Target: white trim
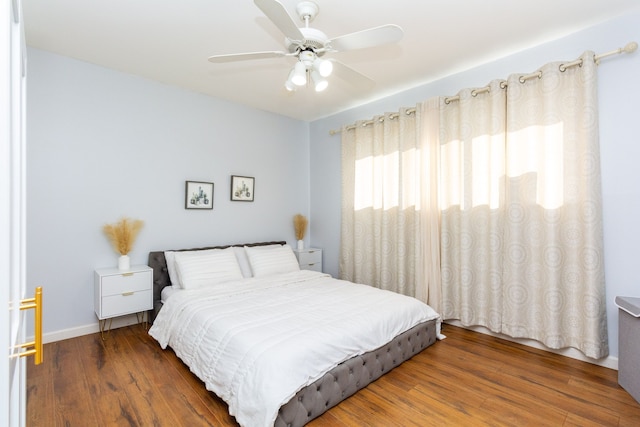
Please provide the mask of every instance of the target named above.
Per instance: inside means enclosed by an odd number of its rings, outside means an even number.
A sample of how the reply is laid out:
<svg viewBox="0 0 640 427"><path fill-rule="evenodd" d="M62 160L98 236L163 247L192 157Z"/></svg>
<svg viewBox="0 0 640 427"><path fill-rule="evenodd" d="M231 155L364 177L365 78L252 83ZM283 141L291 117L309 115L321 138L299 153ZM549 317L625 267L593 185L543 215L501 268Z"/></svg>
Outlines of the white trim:
<svg viewBox="0 0 640 427"><path fill-rule="evenodd" d="M98 322L86 325L63 330L46 333L43 334L43 343L49 343L86 335L100 332L99 324ZM115 329L131 325L137 324L138 320L135 314L131 314L133 315L121 316L113 319L111 329ZM27 337L27 341L33 340L33 337ZM109 320L107 320L108 325Z"/></svg>
<svg viewBox="0 0 640 427"><path fill-rule="evenodd" d="M575 359L597 365L616 370L618 370L618 357L608 356L601 359L593 359L586 356L576 349L572 348L559 349L559 350L549 348L537 341L529 339L517 338L513 338L503 334L495 333L482 326L464 326L457 320L447 320L443 323L449 324L477 332L496 337L520 344L546 351L563 356Z"/></svg>

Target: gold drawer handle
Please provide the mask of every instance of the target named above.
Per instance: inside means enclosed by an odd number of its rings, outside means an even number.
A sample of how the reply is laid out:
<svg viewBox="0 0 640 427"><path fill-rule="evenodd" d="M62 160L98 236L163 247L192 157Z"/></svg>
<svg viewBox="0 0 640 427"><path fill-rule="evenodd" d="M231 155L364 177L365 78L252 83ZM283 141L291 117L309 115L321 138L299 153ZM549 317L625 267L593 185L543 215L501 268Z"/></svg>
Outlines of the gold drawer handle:
<svg viewBox="0 0 640 427"><path fill-rule="evenodd" d="M124 277L133 276L134 273L132 272L128 272L130 273L122 273L123 278Z"/></svg>
<svg viewBox="0 0 640 427"><path fill-rule="evenodd" d="M134 294L134 292L132 291L128 291L130 292L124 292L123 291L122 296L130 296Z"/></svg>
<svg viewBox="0 0 640 427"><path fill-rule="evenodd" d="M26 343L20 345L21 348L25 348L34 347L20 353L19 352L20 357L34 355L34 363L37 365L42 363L43 357L42 326L42 287L37 287L35 290L35 297L21 300L20 305L20 310L35 309L35 325L34 341Z"/></svg>

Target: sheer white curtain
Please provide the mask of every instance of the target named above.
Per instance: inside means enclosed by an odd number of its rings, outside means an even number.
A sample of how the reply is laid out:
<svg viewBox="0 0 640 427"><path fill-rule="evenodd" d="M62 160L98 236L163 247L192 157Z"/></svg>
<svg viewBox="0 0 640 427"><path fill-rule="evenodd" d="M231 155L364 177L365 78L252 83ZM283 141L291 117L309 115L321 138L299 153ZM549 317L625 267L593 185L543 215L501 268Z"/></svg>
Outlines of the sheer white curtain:
<svg viewBox="0 0 640 427"><path fill-rule="evenodd" d="M591 51L582 56L582 65L560 70L560 63L549 63L541 69L538 77L523 79L521 75L511 76L506 83L496 81L491 83L489 92L460 91L458 101L442 102L440 123L441 171L440 181L443 314L444 319L458 319L465 325L482 325L511 336L536 339L551 348L575 347L591 358L600 358L608 354L602 232L602 215L596 85L596 68Z"/></svg>
<svg viewBox="0 0 640 427"><path fill-rule="evenodd" d="M506 91L502 89L500 81L492 81L488 93L477 94L471 88L458 92L459 100L449 102L447 98L441 98L440 148L441 152L441 173L440 177L442 277L443 309L441 313L445 319L458 319L465 325L483 325L496 332L501 332L503 299L502 275L503 267L503 231L505 200L505 155Z"/></svg>
<svg viewBox="0 0 640 427"><path fill-rule="evenodd" d="M419 189L415 180L418 157L416 118L414 113L408 114L405 109L398 114L388 114L374 118L369 124L356 123L355 129L342 129L342 217L340 271L341 278L412 296L416 295L416 264L420 252L419 225L419 213L416 205L419 201Z"/></svg>
<svg viewBox="0 0 640 427"><path fill-rule="evenodd" d="M420 198L419 215L419 235L421 251L418 256L416 275L416 297L430 305L437 313L442 313L440 237L440 209L439 198L440 164L440 107L438 98L433 98L418 105L416 109L419 133L418 138L419 153L417 172L415 179L418 181Z"/></svg>
<svg viewBox="0 0 640 427"><path fill-rule="evenodd" d="M430 100L413 109L405 109L398 113L375 117L371 122L358 122L353 129L342 128L342 220L340 266L340 278L367 284L418 298L439 311L441 302L440 283L438 187L437 172L439 155L438 142L439 109L437 100Z"/></svg>

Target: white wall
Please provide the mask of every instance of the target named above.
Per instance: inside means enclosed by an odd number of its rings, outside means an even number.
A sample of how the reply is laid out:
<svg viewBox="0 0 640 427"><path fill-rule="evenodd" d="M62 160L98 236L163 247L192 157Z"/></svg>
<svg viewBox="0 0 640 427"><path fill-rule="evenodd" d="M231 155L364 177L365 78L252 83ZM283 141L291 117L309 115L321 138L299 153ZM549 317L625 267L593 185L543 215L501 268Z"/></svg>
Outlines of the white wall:
<svg viewBox="0 0 640 427"><path fill-rule="evenodd" d="M396 111L402 106L412 106L429 98L441 95L454 95L462 88L485 86L491 79L504 78L513 73L529 73L548 62L576 59L585 49L603 53L623 46L630 41L640 41L640 13L635 13L572 35L425 85L312 123L310 131L311 147L311 245L324 249L324 271L337 276L338 266L340 227L340 135L330 136L328 131L388 111ZM604 213L605 265L607 289L610 354L615 358L618 354L618 312L613 302L615 295L640 296L640 199L640 131L637 126L640 121L640 51L633 54L605 59L599 68L601 159Z"/></svg>
<svg viewBox="0 0 640 427"><path fill-rule="evenodd" d="M145 224L131 254L132 264L146 264L148 251L218 244L282 239L295 244L292 219L296 213L309 214L309 124L267 113L30 48L28 52L28 74L27 127L28 155L27 280L30 287L42 285L44 289L44 334L51 336L67 330L93 331L98 325L93 310L93 269L117 265L117 257L101 230L102 226L125 216L143 220ZM184 210L185 180L214 182L214 210ZM230 178L231 174L255 177L255 202L230 202Z"/></svg>

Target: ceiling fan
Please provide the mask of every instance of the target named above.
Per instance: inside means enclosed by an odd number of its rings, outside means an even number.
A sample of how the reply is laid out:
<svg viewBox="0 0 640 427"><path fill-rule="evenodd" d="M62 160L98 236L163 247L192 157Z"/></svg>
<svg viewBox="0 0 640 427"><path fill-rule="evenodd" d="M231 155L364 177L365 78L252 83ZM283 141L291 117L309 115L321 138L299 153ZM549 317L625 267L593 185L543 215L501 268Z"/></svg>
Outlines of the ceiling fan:
<svg viewBox="0 0 640 427"><path fill-rule="evenodd" d="M396 42L403 38L403 31L401 27L391 24L384 25L344 35L330 39L321 31L309 26L320 10L318 5L311 1L301 1L296 8L297 15L304 23L304 27L298 27L283 5L278 0L254 0L255 4L285 36L285 51L268 51L215 55L208 58L210 62L216 63L284 57L295 57L297 60L285 83L285 88L289 91L294 91L298 88L311 83L316 91L323 91L328 85L326 78L333 73L349 83L363 87L371 87L375 83L370 78L334 59L323 59L324 54L373 47Z"/></svg>

